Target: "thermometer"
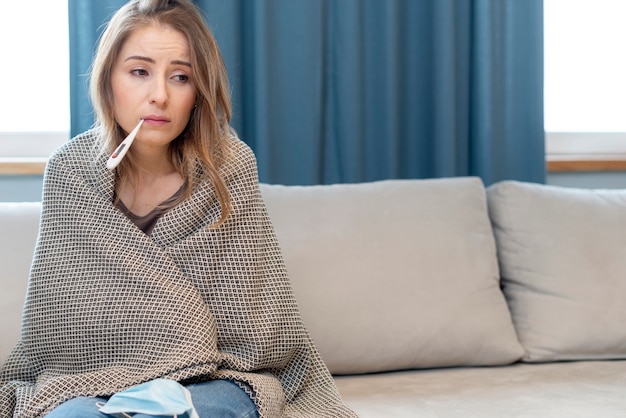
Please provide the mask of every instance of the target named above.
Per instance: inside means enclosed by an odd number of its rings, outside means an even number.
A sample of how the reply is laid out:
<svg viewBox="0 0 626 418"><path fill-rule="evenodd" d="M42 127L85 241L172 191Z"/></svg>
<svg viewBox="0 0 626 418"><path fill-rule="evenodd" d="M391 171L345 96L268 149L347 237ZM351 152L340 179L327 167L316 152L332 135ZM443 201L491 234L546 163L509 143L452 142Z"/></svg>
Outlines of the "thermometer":
<svg viewBox="0 0 626 418"><path fill-rule="evenodd" d="M144 119L141 119L134 129L130 133L121 143L115 150L109 158L105 166L110 170L114 169L121 161L126 154L132 143L139 129L144 121Z"/></svg>

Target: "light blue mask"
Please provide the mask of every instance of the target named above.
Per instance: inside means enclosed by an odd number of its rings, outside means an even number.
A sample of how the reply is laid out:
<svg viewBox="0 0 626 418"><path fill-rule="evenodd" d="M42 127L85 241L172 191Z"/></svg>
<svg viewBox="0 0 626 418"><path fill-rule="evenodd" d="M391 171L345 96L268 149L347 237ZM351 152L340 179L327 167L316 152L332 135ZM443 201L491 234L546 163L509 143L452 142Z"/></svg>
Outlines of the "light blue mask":
<svg viewBox="0 0 626 418"><path fill-rule="evenodd" d="M164 379L156 379L130 388L121 392L115 394L109 399L107 403L100 407L100 412L114 415L120 417L131 417L133 413L139 413L160 416L184 418L199 418L198 414L193 405L190 393L186 388L174 380Z"/></svg>

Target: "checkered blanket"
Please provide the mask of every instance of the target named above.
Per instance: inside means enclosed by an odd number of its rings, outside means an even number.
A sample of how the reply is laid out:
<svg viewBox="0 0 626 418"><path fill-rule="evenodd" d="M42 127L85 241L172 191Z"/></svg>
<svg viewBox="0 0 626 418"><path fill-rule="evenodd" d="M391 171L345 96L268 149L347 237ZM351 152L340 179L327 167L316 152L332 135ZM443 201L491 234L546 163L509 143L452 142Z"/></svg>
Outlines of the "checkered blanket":
<svg viewBox="0 0 626 418"><path fill-rule="evenodd" d="M104 169L106 157L98 153L98 136L92 130L71 140L51 157L45 174L42 217L23 314L22 337L0 373L0 417L41 417L64 401L79 396L108 396L136 384L157 378L169 378L184 382L212 379L234 379L252 396L262 417L338 417L355 415L343 405L329 373L303 326L273 229L259 191L255 159L250 149L238 139L233 140L232 159L221 168L232 198L233 212L221 228L210 227L221 215L213 186L206 182L195 190L191 198L164 214L148 237L112 205L115 174Z"/></svg>

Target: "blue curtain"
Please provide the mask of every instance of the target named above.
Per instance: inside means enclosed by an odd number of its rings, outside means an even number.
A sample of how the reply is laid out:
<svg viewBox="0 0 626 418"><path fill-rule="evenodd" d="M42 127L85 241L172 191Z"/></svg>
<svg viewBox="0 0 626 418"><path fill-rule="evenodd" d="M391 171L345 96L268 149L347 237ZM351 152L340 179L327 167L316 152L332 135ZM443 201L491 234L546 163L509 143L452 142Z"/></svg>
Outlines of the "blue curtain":
<svg viewBox="0 0 626 418"><path fill-rule="evenodd" d="M473 175L480 176L487 185L503 179L545 182L543 106L543 0L197 0L221 46L230 77L234 107L233 126L257 154L261 182L291 184L315 184L368 181L393 178L424 178ZM91 108L86 97L86 78L95 42L102 24L124 0L70 0L72 135L80 132L92 125Z"/></svg>

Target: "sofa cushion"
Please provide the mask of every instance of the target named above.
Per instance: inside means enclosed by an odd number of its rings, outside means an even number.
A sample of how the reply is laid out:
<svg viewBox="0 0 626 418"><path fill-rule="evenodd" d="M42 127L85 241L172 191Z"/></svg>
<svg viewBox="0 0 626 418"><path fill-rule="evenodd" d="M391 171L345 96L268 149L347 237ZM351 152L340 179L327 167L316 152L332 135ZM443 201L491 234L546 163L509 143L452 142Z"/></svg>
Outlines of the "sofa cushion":
<svg viewBox="0 0 626 418"><path fill-rule="evenodd" d="M0 328L2 332L2 338L0 338L0 364L2 364L18 340L20 335L22 306L24 302L30 266L37 236L41 206L40 202L30 202L16 203L0 202Z"/></svg>
<svg viewBox="0 0 626 418"><path fill-rule="evenodd" d="M524 360L531 362L559 360L626 358L626 191L580 189L507 181L492 185L488 190L489 208L497 240L504 291L510 305L515 326L525 351Z"/></svg>
<svg viewBox="0 0 626 418"><path fill-rule="evenodd" d="M495 243L487 213L485 192L482 182L475 177L425 180L391 180L367 183L318 186L284 186L263 184L261 189L279 240L303 319L331 372L338 374L459 365L493 365L509 363L519 359L523 351L517 340L509 312L499 286L499 277Z"/></svg>
<svg viewBox="0 0 626 418"><path fill-rule="evenodd" d="M624 418L626 409L626 360L605 361L558 362L546 364L519 363L504 367L473 367L438 369L337 377L335 381L344 402L362 418L405 418L409 417L426 418Z"/></svg>

